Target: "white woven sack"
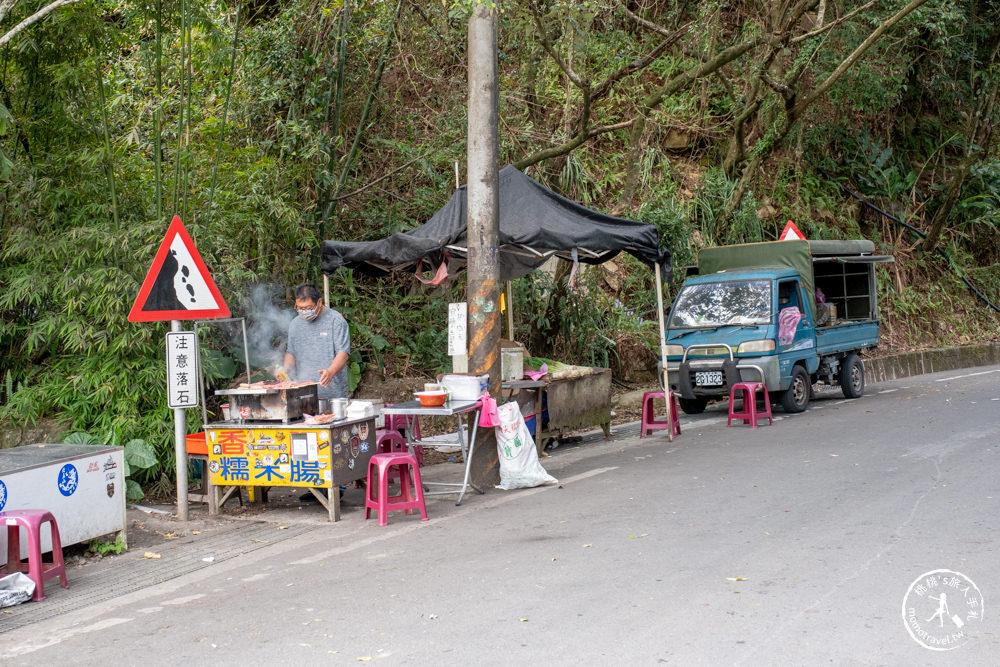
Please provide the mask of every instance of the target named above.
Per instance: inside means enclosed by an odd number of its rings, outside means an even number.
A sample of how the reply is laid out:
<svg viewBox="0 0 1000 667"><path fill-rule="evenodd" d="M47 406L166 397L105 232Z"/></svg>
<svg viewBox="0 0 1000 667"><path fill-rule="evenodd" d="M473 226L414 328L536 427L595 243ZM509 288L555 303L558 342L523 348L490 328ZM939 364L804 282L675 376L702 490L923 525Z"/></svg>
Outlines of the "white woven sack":
<svg viewBox="0 0 1000 667"><path fill-rule="evenodd" d="M506 489L527 488L549 483L559 483L556 479L547 473L539 462L534 441L525 423L517 403L512 401L498 407L499 425L495 428L499 459L501 483L495 488Z"/></svg>

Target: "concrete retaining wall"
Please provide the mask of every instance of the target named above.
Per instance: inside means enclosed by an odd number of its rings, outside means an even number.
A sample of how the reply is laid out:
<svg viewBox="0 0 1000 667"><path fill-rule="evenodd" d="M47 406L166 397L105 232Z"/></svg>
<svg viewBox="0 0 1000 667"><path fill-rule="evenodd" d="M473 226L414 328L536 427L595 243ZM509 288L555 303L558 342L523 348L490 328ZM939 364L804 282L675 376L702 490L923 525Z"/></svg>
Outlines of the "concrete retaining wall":
<svg viewBox="0 0 1000 667"><path fill-rule="evenodd" d="M882 382L921 374L995 364L1000 364L1000 342L980 345L945 348L907 353L878 358L863 360L867 382Z"/></svg>

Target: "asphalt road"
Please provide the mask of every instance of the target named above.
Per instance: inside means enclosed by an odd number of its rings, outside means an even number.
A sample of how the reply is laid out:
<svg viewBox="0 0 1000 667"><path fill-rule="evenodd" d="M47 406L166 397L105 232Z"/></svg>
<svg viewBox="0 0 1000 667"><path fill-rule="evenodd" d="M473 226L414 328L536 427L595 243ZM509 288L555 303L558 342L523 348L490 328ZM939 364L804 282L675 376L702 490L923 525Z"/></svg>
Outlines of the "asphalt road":
<svg viewBox="0 0 1000 667"><path fill-rule="evenodd" d="M646 438L557 450L544 464L562 486L470 496L460 509L440 499L434 502L429 523L394 513L387 528L352 518L130 595L0 635L3 664L91 664L103 660L142 665L333 664L377 661L386 664L498 665L531 662L547 664L810 665L1000 665L1000 483L1000 367L985 367L871 385L863 398L846 402L837 390L821 390L805 414L783 415L773 426L725 428L725 413L715 410L683 422L684 434L670 444L662 432ZM925 637L963 627L954 650L936 651L918 645L904 625L904 596L921 574L942 569L957 571L909 594ZM943 615L927 599L947 590L950 607ZM985 605L973 602L966 579L977 584Z"/></svg>

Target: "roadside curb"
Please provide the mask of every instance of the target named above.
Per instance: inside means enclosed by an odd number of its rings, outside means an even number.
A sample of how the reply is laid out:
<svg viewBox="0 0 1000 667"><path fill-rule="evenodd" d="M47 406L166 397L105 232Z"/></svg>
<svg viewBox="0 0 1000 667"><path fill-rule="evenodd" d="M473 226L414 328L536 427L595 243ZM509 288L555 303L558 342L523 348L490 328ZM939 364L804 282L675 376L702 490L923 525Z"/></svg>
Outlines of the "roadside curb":
<svg viewBox="0 0 1000 667"><path fill-rule="evenodd" d="M1000 342L975 345L950 347L895 354L883 357L862 359L867 383L884 382L919 375L989 365L1000 365ZM651 384L647 387L641 387L621 394L613 398L613 409L641 409L642 395L648 391L658 391L659 387Z"/></svg>
<svg viewBox="0 0 1000 667"><path fill-rule="evenodd" d="M883 382L922 374L996 364L1000 364L1000 342L977 345L942 348L904 353L885 357L862 359L867 382Z"/></svg>

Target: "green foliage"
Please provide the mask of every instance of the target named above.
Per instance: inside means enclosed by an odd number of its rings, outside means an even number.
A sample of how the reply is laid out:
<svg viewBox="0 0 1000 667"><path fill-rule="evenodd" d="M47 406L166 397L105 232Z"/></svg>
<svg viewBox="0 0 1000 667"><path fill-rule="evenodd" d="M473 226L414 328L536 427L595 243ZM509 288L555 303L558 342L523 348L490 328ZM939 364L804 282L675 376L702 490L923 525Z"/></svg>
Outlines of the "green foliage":
<svg viewBox="0 0 1000 667"><path fill-rule="evenodd" d="M698 191L692 204L691 214L701 231L706 246L759 242L764 240L764 233L756 212L756 198L751 195L744 197L741 204L727 224L722 219L722 214L728 201L737 187L737 183L728 177L721 169L711 168L705 171L701 186Z"/></svg>
<svg viewBox="0 0 1000 667"><path fill-rule="evenodd" d="M133 478L137 476L148 479L154 474L160 466L156 451L148 442L140 438L133 438L124 445L124 466L123 475L125 479L127 500L134 502L144 497L144 493L140 484ZM80 444L100 446L117 446L118 438L116 433L112 433L105 439L88 432L74 432L65 437L63 441L68 444Z"/></svg>
<svg viewBox="0 0 1000 667"><path fill-rule="evenodd" d="M90 540L87 550L88 555L102 556L113 555L120 555L126 551L126 547L121 535L118 535L113 542L104 541L99 539Z"/></svg>
<svg viewBox="0 0 1000 667"><path fill-rule="evenodd" d="M608 291L601 267L581 267L583 275L579 278L575 289L569 289L565 281L556 284L549 273L537 272L513 282L513 299L515 310L515 340L527 342L533 355L555 359L568 363L607 367L618 361L617 336L633 334L641 338L656 330L655 291L650 270L633 258L620 260L626 267L627 280L618 290L627 303Z"/></svg>
<svg viewBox="0 0 1000 667"><path fill-rule="evenodd" d="M154 467L158 464L154 449L144 440L140 439L132 439L125 445L124 456L126 464L126 474L130 475L132 469L139 470L146 470Z"/></svg>
<svg viewBox="0 0 1000 667"><path fill-rule="evenodd" d="M697 250L701 247L705 247L704 239L700 238L695 239L691 223L691 207L670 197L661 201L646 203L638 212L637 219L656 226L660 235L660 244L671 250L674 268L673 282L676 287L683 282L685 275L685 267L694 265L697 261Z"/></svg>
<svg viewBox="0 0 1000 667"><path fill-rule="evenodd" d="M975 165L972 169L961 199L957 203L953 212L953 217L956 221L956 234L965 241L960 247L967 249L970 255L969 262L965 265L974 264L988 265L1000 255L1000 159Z"/></svg>

